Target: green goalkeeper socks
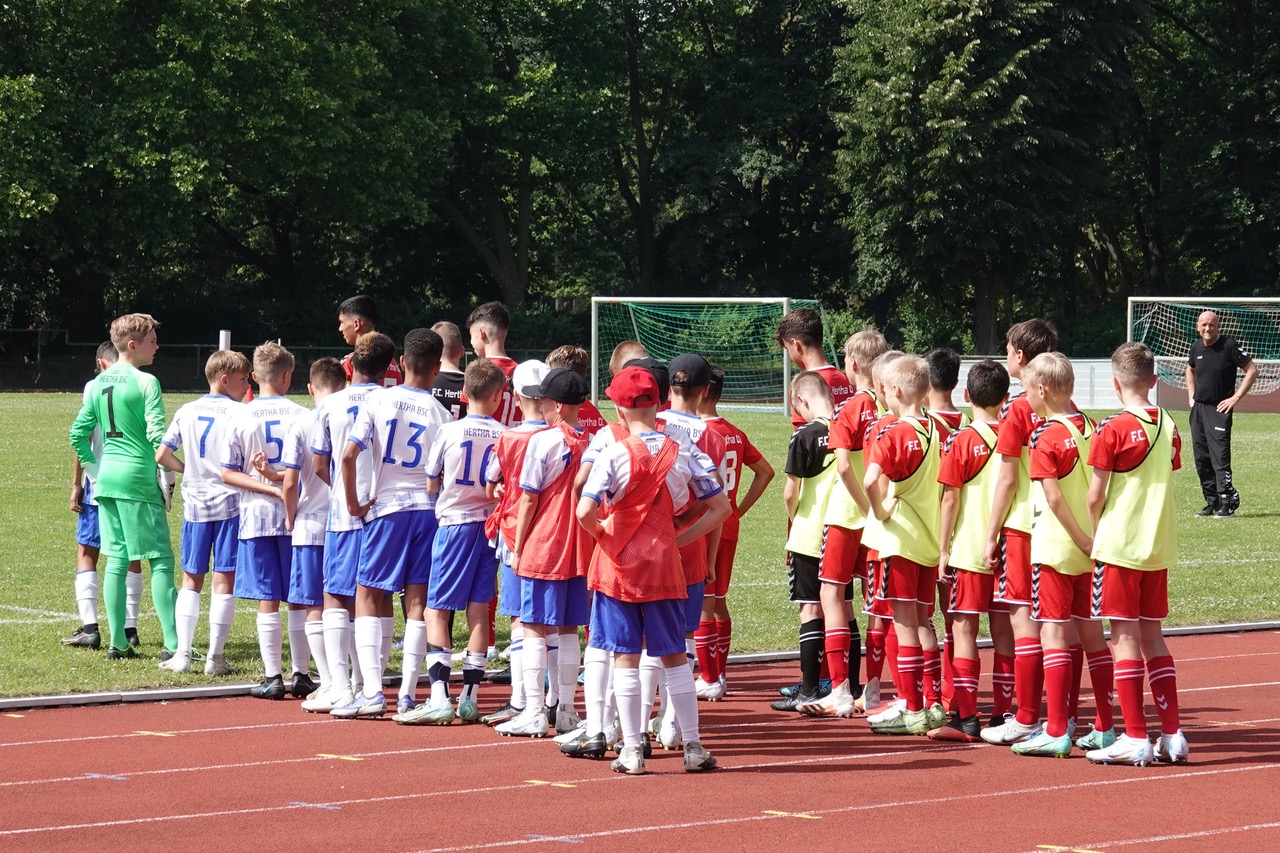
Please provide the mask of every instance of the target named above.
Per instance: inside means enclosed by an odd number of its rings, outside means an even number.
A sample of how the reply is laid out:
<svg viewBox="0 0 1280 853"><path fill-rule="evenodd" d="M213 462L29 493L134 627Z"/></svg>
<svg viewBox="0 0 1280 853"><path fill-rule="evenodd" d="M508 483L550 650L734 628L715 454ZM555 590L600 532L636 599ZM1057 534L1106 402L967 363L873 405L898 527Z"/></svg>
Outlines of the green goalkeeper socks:
<svg viewBox="0 0 1280 853"><path fill-rule="evenodd" d="M172 558L150 559L152 599L155 609L161 625L165 648L175 652L178 647L175 616L177 593L174 583L174 562Z"/></svg>
<svg viewBox="0 0 1280 853"><path fill-rule="evenodd" d="M110 646L118 650L130 649L125 633L126 605L126 576L129 564L127 557L115 557L107 556L102 589L110 636Z"/></svg>

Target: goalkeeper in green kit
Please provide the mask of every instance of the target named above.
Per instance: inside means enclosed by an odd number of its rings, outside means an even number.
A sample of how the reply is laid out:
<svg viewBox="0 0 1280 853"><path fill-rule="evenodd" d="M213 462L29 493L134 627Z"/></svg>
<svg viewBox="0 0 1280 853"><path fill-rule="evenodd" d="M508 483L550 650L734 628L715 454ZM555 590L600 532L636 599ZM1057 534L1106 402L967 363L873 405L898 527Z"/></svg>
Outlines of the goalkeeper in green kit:
<svg viewBox="0 0 1280 853"><path fill-rule="evenodd" d="M158 349L156 329L158 323L148 314L127 314L112 321L109 337L119 353L119 361L96 377L71 428L69 440L82 465L100 462L95 496L99 504L101 554L107 559L103 593L110 631L107 659L124 659L138 656L125 637L126 575L130 560L149 560L153 602L162 627L166 649L176 650L174 560L166 512L166 497L158 481L155 454L165 432L165 413L158 379L138 369L151 364ZM90 442L95 427L101 427L104 447L101 460L95 459Z"/></svg>

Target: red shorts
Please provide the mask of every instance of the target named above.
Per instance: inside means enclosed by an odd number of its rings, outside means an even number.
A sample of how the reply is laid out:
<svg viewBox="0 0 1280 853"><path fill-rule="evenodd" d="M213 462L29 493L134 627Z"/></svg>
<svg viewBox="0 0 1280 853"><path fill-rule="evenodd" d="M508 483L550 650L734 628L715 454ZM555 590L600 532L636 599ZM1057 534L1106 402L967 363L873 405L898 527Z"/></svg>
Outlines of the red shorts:
<svg viewBox="0 0 1280 853"><path fill-rule="evenodd" d="M1061 573L1049 566L1037 564L1033 566L1031 618L1036 621L1065 623L1075 619L1093 620L1093 594L1101 590L1094 588L1095 573L1088 572L1077 575L1069 575Z"/></svg>
<svg viewBox="0 0 1280 853"><path fill-rule="evenodd" d="M725 599L730 582L737 545L737 540L727 540L722 538L718 547L716 561L716 581L705 589L705 596Z"/></svg>
<svg viewBox="0 0 1280 853"><path fill-rule="evenodd" d="M1153 570L1139 570L1098 563L1093 576L1100 579L1101 595L1093 599L1095 603L1092 615L1113 620L1131 621L1138 620L1161 621L1168 617L1167 569Z"/></svg>
<svg viewBox="0 0 1280 853"><path fill-rule="evenodd" d="M827 583L850 584L855 574L855 565L860 549L861 529L851 529L838 526L825 526L819 573L819 580Z"/></svg>
<svg viewBox="0 0 1280 853"><path fill-rule="evenodd" d="M1001 568L995 596L996 600L1015 605L1031 605L1032 601L1030 550L1030 534L1004 527L1001 532Z"/></svg>
<svg viewBox="0 0 1280 853"><path fill-rule="evenodd" d="M880 593L885 583L885 562L879 558L878 550L870 549L865 549L867 577L864 583L864 612L871 616L886 619L892 619L892 606ZM860 554L864 552L861 548Z"/></svg>
<svg viewBox="0 0 1280 853"><path fill-rule="evenodd" d="M891 601L914 601L924 605L933 605L937 575L937 566L924 566L900 556L891 556L885 560L884 583L879 592L879 597Z"/></svg>
<svg viewBox="0 0 1280 853"><path fill-rule="evenodd" d="M969 614L985 614L989 612L994 595L995 581L994 574L958 569L955 574L955 580L951 587L951 597L949 609L952 613Z"/></svg>
<svg viewBox="0 0 1280 853"><path fill-rule="evenodd" d="M866 581L868 577L868 564L870 560L871 551L866 546L861 543L862 530L858 531L859 541L858 548L854 563L853 577L862 579Z"/></svg>

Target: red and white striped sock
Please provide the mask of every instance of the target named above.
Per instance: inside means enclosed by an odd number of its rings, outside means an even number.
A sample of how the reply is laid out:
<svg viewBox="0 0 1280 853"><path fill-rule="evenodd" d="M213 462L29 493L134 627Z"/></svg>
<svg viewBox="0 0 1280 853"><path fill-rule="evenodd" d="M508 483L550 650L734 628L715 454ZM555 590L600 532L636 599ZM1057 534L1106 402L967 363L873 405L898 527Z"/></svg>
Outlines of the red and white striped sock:
<svg viewBox="0 0 1280 853"><path fill-rule="evenodd" d="M1163 734L1172 734L1180 730L1180 716L1177 692L1176 670L1173 658L1167 655L1150 659L1147 664L1150 687L1161 724Z"/></svg>
<svg viewBox="0 0 1280 853"><path fill-rule="evenodd" d="M935 647L931 649L923 649L923 701L926 707L941 703L942 663L942 656L939 648Z"/></svg>
<svg viewBox="0 0 1280 853"><path fill-rule="evenodd" d="M1078 719L1079 713L1079 704L1085 658L1085 653L1083 645L1075 644L1069 647L1072 664L1072 678L1068 709L1068 718L1073 719Z"/></svg>
<svg viewBox="0 0 1280 853"><path fill-rule="evenodd" d="M1144 665L1142 660L1118 660L1115 665L1115 684L1127 735L1136 738L1147 738L1147 728L1143 698Z"/></svg>
<svg viewBox="0 0 1280 853"><path fill-rule="evenodd" d="M716 621L703 619L699 621L698 627L695 633L695 643L696 655L702 679L709 684L714 684L718 679L718 663L716 654L717 638L715 631Z"/></svg>
<svg viewBox="0 0 1280 853"><path fill-rule="evenodd" d="M992 679L993 705L993 715L999 717L1011 710L1015 693L1015 662L1014 657L995 653L994 657Z"/></svg>
<svg viewBox="0 0 1280 853"><path fill-rule="evenodd" d="M723 677L727 666L727 659L731 650L732 622L731 618L726 617L725 619L716 619L718 671Z"/></svg>
<svg viewBox="0 0 1280 853"><path fill-rule="evenodd" d="M1113 713L1115 666L1113 658L1109 648L1087 654L1091 684L1095 705L1095 729L1102 731L1110 730L1114 725Z"/></svg>
<svg viewBox="0 0 1280 853"><path fill-rule="evenodd" d="M1043 686L1043 651L1040 640L1035 638L1015 639L1015 688L1018 704L1016 719L1021 725L1034 725L1040 717Z"/></svg>
<svg viewBox="0 0 1280 853"><path fill-rule="evenodd" d="M1044 691L1046 696L1048 716L1046 724L1046 733L1052 737L1061 737L1067 733L1067 722L1070 699L1072 670L1072 655L1068 649L1048 649L1043 651L1044 681Z"/></svg>
<svg viewBox="0 0 1280 853"><path fill-rule="evenodd" d="M915 712L923 710L922 684L924 665L924 656L922 647L918 646L899 645L897 652L897 683L899 696L905 700L907 710Z"/></svg>
<svg viewBox="0 0 1280 853"><path fill-rule="evenodd" d="M955 709L962 719L977 715L977 692L981 668L980 659L957 658L952 659L954 687L953 702Z"/></svg>
<svg viewBox="0 0 1280 853"><path fill-rule="evenodd" d="M955 686L953 633L951 626L947 624L942 648L942 678L941 701L944 708L949 711L953 709Z"/></svg>
<svg viewBox="0 0 1280 853"><path fill-rule="evenodd" d="M833 687L838 686L848 679L849 675L848 662L848 650L850 639L850 632L847 626L842 626L837 628L826 628L824 637L825 647L825 659L828 665Z"/></svg>
<svg viewBox="0 0 1280 853"><path fill-rule="evenodd" d="M885 651L888 628L881 624L874 627L868 627L866 645L867 649L866 658L866 679L881 678L885 664Z"/></svg>

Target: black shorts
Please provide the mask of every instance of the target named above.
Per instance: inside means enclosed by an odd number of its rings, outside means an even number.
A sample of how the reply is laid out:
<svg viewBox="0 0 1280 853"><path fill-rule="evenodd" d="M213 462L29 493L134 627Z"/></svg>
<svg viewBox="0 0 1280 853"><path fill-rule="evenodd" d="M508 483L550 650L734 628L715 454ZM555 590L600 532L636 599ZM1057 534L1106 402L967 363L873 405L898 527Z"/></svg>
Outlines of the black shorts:
<svg viewBox="0 0 1280 853"><path fill-rule="evenodd" d="M788 552L789 601L794 603L809 604L820 604L820 587L819 574L820 558L803 554Z"/></svg>

